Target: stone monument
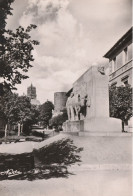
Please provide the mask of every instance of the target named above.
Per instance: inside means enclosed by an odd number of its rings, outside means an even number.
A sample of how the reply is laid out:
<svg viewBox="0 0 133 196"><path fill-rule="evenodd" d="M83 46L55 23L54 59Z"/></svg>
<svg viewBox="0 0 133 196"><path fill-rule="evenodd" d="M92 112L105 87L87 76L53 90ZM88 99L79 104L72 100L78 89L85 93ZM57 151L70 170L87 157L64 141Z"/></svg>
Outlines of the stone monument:
<svg viewBox="0 0 133 196"><path fill-rule="evenodd" d="M68 116L68 121L66 121L63 125L64 131L69 132L79 132L81 136L82 134L86 132L121 132L121 120L114 118L110 118L109 115L109 96L108 81L108 77L104 74L103 70L96 66L91 66L73 85L73 90L67 100L66 105Z"/></svg>

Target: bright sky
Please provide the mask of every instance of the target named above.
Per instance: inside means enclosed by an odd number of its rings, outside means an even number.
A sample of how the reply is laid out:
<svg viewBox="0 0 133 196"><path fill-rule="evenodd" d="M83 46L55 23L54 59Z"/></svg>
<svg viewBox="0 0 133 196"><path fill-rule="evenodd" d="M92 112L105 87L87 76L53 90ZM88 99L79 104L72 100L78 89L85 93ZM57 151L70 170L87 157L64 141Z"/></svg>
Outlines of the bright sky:
<svg viewBox="0 0 133 196"><path fill-rule="evenodd" d="M26 27L30 24L35 24L39 27L32 32L32 38L39 41L40 45L36 47L33 53L35 60L33 66L28 73L30 78L23 81L21 85L17 85L19 95L20 94L26 93L27 87L32 83L37 89L37 97L43 104L47 99L53 101L54 92L67 91L71 88L74 81L85 71L92 65L98 64L103 65L108 62L102 57L131 26L131 14L132 0L22 0L16 0L12 5L13 9L13 16L9 16L7 23L7 28L14 29L19 25Z"/></svg>

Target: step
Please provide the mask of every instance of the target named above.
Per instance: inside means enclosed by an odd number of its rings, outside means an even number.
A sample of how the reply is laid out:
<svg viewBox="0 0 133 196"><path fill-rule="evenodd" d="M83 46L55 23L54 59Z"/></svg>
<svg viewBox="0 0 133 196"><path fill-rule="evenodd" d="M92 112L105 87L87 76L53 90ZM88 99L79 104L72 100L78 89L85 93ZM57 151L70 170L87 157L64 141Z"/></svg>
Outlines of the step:
<svg viewBox="0 0 133 196"><path fill-rule="evenodd" d="M78 132L78 135L81 136L89 136L87 137L92 136L99 136L103 137L104 136L119 137L132 137L132 133L130 132L97 132L85 131L83 132Z"/></svg>

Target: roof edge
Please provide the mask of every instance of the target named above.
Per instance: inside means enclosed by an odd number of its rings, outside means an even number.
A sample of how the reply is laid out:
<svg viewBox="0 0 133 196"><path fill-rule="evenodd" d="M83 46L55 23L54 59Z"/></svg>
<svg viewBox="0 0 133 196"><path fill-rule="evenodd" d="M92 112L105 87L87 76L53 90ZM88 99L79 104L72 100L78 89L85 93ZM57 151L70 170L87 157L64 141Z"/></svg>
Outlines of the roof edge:
<svg viewBox="0 0 133 196"><path fill-rule="evenodd" d="M112 48L102 57L109 58L112 53L120 46L120 42L123 42L121 41L127 39L131 34L132 36L132 33L133 27L131 27L118 41L112 46L114 47L110 47Z"/></svg>

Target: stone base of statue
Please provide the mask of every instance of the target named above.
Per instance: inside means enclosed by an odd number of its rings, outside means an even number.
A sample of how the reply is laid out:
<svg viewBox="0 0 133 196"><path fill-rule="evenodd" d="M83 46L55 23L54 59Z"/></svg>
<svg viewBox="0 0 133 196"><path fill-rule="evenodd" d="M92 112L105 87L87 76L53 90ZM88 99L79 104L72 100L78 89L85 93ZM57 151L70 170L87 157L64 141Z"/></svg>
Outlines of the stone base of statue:
<svg viewBox="0 0 133 196"><path fill-rule="evenodd" d="M84 131L84 121L82 120L78 121L80 120L76 121L67 121L63 123L63 131L65 132L74 133L78 133L80 131Z"/></svg>
<svg viewBox="0 0 133 196"><path fill-rule="evenodd" d="M119 119L107 117L96 117L98 118L94 117L96 118L85 119L84 122L84 131L102 132L121 132L122 130L121 120Z"/></svg>
<svg viewBox="0 0 133 196"><path fill-rule="evenodd" d="M100 136L105 135L111 134L115 135L119 135L121 132L122 131L121 120L114 118L92 118L90 119L81 120L75 121L67 121L63 123L63 130L65 133L76 134L80 136L98 135ZM92 133L94 134L91 134Z"/></svg>

